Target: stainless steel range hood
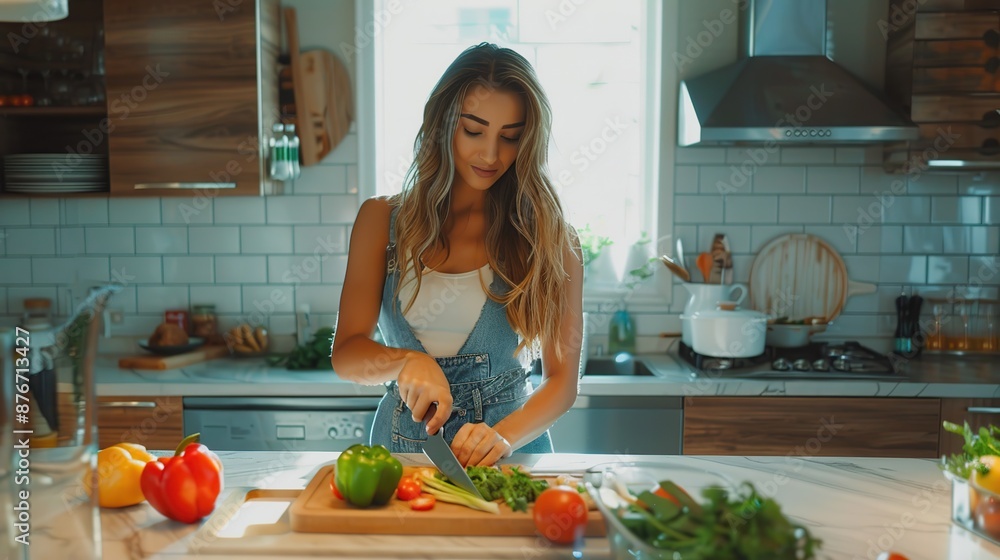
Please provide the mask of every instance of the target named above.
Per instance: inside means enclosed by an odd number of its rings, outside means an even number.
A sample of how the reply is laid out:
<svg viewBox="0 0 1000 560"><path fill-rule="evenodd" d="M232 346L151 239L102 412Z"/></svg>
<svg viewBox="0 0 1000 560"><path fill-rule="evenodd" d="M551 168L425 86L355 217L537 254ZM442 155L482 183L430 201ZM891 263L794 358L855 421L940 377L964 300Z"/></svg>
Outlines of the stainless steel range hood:
<svg viewBox="0 0 1000 560"><path fill-rule="evenodd" d="M722 145L740 143L775 142L786 144L816 143L843 144L912 140L918 139L918 127L883 96L827 57L826 0L749 0L749 5L741 13L743 26L742 49L746 57L734 64L682 82L679 95L679 145Z"/></svg>

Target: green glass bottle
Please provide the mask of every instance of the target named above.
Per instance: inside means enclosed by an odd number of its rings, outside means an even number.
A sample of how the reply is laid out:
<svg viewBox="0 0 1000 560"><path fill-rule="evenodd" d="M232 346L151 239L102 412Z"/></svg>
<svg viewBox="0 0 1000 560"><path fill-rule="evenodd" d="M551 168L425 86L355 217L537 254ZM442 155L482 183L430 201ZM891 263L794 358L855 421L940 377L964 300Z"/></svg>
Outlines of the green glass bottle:
<svg viewBox="0 0 1000 560"><path fill-rule="evenodd" d="M633 354L636 352L635 329L634 321L629 313L624 309L619 309L613 314L609 328L609 338L608 351L612 356L623 352Z"/></svg>

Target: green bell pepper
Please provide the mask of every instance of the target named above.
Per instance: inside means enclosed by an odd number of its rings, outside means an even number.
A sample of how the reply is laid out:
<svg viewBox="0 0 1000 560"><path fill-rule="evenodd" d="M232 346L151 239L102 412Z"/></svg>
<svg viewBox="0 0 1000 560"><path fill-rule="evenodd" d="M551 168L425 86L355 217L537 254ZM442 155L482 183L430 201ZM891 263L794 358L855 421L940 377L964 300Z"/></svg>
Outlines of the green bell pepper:
<svg viewBox="0 0 1000 560"><path fill-rule="evenodd" d="M368 446L356 443L340 454L336 463L335 482L337 489L347 502L359 507L367 507L371 505L384 505L389 502L402 476L402 466L399 460L392 456L388 449L382 445Z"/></svg>

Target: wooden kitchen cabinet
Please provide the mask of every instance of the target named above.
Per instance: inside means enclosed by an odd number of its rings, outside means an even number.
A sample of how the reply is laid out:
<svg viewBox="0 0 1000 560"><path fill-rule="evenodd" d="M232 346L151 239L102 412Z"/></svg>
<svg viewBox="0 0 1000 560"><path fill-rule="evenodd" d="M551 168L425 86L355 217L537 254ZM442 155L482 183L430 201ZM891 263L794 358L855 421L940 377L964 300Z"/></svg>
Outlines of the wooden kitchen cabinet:
<svg viewBox="0 0 1000 560"><path fill-rule="evenodd" d="M947 398L941 400L941 420L951 422L961 426L967 421L973 430L978 432L979 428L991 425L1000 426L1000 399L983 399ZM948 455L961 453L964 440L960 435L953 434L941 428L940 437L939 455Z"/></svg>
<svg viewBox="0 0 1000 560"><path fill-rule="evenodd" d="M931 458L939 455L940 399L900 398L751 397L686 397L684 403L683 453L687 455L747 455L808 457L815 456L889 457Z"/></svg>
<svg viewBox="0 0 1000 560"><path fill-rule="evenodd" d="M183 410L182 397L117 396L119 397L98 397L98 436L100 449L122 442L131 442L143 445L148 449L174 450L183 438Z"/></svg>
<svg viewBox="0 0 1000 560"><path fill-rule="evenodd" d="M935 165L941 167L1000 168L1000 4L1000 0L926 0L916 3L909 0L890 0L887 34L886 89L887 95L909 110L911 119L920 126L920 138L913 142L889 144L885 149L885 165L888 170L903 171Z"/></svg>
<svg viewBox="0 0 1000 560"><path fill-rule="evenodd" d="M279 0L171 0L167 2L136 2L132 0L104 0L105 50L109 130L109 167L112 196L208 196L273 194L278 188L265 171L266 151L273 124L278 122L278 54L280 43Z"/></svg>

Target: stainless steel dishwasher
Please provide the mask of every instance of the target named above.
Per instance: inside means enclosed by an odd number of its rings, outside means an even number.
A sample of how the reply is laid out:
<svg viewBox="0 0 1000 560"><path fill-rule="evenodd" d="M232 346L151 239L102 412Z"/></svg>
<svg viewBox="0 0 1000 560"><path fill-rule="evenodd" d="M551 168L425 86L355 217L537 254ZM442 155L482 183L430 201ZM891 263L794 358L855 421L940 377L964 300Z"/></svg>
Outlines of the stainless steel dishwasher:
<svg viewBox="0 0 1000 560"><path fill-rule="evenodd" d="M200 440L211 449L219 450L314 451L341 451L356 443L368 443L370 430L380 398L376 397L188 397L183 399L184 412L183 417L185 433L201 432Z"/></svg>
<svg viewBox="0 0 1000 560"><path fill-rule="evenodd" d="M655 396L579 396L572 408L549 429L555 451L565 453L643 454L678 455L682 453L683 411L681 397Z"/></svg>

